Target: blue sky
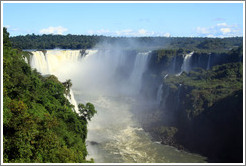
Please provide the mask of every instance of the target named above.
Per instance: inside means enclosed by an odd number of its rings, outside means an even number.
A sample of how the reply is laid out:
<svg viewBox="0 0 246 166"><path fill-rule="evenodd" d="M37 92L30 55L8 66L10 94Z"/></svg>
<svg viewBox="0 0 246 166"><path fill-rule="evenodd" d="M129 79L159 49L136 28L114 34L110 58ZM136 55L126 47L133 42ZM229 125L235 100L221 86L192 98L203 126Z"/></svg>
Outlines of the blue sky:
<svg viewBox="0 0 246 166"><path fill-rule="evenodd" d="M3 26L7 27L11 36L31 34L75 34L117 36L158 36L191 37L195 36L208 37L218 37L243 36L243 3L3 3Z"/></svg>

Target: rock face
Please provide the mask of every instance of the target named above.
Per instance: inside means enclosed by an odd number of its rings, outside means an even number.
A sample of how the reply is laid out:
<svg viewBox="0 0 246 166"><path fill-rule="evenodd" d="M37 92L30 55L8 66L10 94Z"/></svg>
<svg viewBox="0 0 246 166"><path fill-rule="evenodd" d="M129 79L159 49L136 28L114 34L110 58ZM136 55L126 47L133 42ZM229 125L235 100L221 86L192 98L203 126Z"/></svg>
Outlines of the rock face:
<svg viewBox="0 0 246 166"><path fill-rule="evenodd" d="M162 81L166 74L172 75L176 74L180 74L185 70L181 69L187 54L191 53L191 51L183 50L184 49L172 50L164 49L162 50L158 50L152 51L150 57L147 70L143 75L142 94L151 99L155 98L159 87ZM229 51L220 53L214 52L209 53L205 52L200 52L194 51L189 61L188 67L189 71L196 70L200 68L205 70L209 70L214 66L228 63L237 62L243 62L243 47L239 47Z"/></svg>
<svg viewBox="0 0 246 166"><path fill-rule="evenodd" d="M181 144L188 149L202 154L206 156L213 162L243 162L242 158L243 150L243 107L242 103L243 95L242 91L237 91L231 95L218 101L211 107L205 110L201 114L194 118L189 120L181 117L179 122L177 122L177 127L179 131L175 136L175 138L179 144Z"/></svg>
<svg viewBox="0 0 246 166"><path fill-rule="evenodd" d="M159 86L157 82L162 82L162 94L159 107L154 111L150 112L146 111L146 119L149 118L148 115L157 114L157 120L144 124L145 130L151 133L154 138L164 144L175 146L180 149L185 149L192 152L199 153L207 157L209 162L243 162L243 78L242 47L228 52L219 54L215 53L198 53L194 52L189 63L191 70L189 73L184 72L179 74L185 56L182 50L175 52L153 52L152 58L149 63L149 70L145 73L144 78L145 83L142 88L142 93L149 99L154 98L157 93Z"/></svg>
<svg viewBox="0 0 246 166"><path fill-rule="evenodd" d="M196 89L188 86L184 84L178 88L169 91L169 95L166 100L165 105L162 104L161 110L165 112L162 118L166 122L165 115L168 115L168 119L169 123L164 123L161 125L166 125L170 127L177 128L176 132L170 137L161 137L163 138L162 142L166 144L170 144L169 142L175 142L170 145L181 144L184 148L194 152L200 153L208 157L213 162L242 162L243 142L243 91L239 89L234 91L228 95L217 100L209 101L208 97L201 91L195 93ZM213 89L215 93L219 93L223 89ZM211 96L216 94L211 94Z"/></svg>

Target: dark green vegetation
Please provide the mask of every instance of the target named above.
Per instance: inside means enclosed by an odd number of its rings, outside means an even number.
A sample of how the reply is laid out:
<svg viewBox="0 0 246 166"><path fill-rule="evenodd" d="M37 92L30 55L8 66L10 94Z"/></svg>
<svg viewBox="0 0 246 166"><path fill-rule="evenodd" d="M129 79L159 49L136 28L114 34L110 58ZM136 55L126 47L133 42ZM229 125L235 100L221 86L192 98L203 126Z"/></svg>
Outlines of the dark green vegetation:
<svg viewBox="0 0 246 166"><path fill-rule="evenodd" d="M78 163L85 162L93 162L93 160L89 161L86 161L87 151L85 141L87 134L87 122L96 112L94 106L88 103L80 108L81 114L86 112L88 116L80 116L74 112L73 105L71 105L64 95L69 96L69 89L72 85L70 79L64 83L59 82L57 78L52 75L44 77L39 74L36 70L32 70L28 64L24 60L23 55L28 56L27 52L23 52L12 48L8 38L9 34L4 27L3 66L3 159L5 163L27 163L31 162L48 163L74 162Z"/></svg>
<svg viewBox="0 0 246 166"><path fill-rule="evenodd" d="M207 71L202 69L197 69L199 70L189 72L188 74L184 72L178 77L174 76L167 77L164 81L164 85L163 89L169 89L169 93L175 94L177 98L186 99L179 103L178 103L181 108L182 106L186 114L186 118L191 119L197 116L202 112L207 109L211 107L217 102L236 92L242 90L243 86L243 64L240 62L236 63L230 63L216 66L211 69ZM167 103L169 101L164 101Z"/></svg>
<svg viewBox="0 0 246 166"><path fill-rule="evenodd" d="M164 85L163 89L169 90L169 95L164 103L162 103L165 111L172 119L169 125L171 124L179 130L173 138L175 140L186 148L193 150L207 156L214 162L242 162L243 146L243 65L241 61L236 63L230 63L213 67L212 70L207 71L201 70L193 71L188 74L184 73L179 77L173 76L164 80Z"/></svg>
<svg viewBox="0 0 246 166"><path fill-rule="evenodd" d="M185 50L163 49L152 52L152 56L150 60L149 67L144 76L144 80L146 84L142 89L142 93L148 98L152 98L156 95L157 87L161 84L153 84L153 82L158 82L163 84L162 91L162 99L159 107L155 110L145 110L145 117L142 119L145 130L151 133L154 138L159 140L164 144L175 146L180 149L185 149L192 152L199 153L207 157L209 162L243 162L243 49L242 46L228 50L224 50L224 52L214 52L208 53L195 51L190 60L191 71L187 73L185 72L178 76L173 74L178 73L183 61L183 54L191 51ZM210 69L206 70L208 63L210 59ZM169 74L164 80L164 77L167 73Z"/></svg>
<svg viewBox="0 0 246 166"><path fill-rule="evenodd" d="M184 48L182 49L201 50L207 52L215 51L219 52L228 49L242 45L242 37L226 38L221 39L215 38L202 38L180 37L130 37L132 38L126 37L115 37L97 36L75 35L37 35L33 34L31 35L11 37L10 39L13 44L13 48L28 49L51 49L55 48L70 49L83 49L90 48L94 47L97 43L103 42L110 43L116 43L122 47L127 48L127 47L134 48L155 49L160 48L177 49Z"/></svg>

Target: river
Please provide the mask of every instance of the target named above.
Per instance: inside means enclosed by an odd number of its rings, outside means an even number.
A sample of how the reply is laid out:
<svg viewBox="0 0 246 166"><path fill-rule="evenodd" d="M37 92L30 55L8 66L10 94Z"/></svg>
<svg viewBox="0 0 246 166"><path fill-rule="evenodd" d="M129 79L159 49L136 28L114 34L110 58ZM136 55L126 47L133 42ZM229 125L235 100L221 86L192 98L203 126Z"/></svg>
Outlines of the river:
<svg viewBox="0 0 246 166"><path fill-rule="evenodd" d="M193 154L182 151L170 146L160 144L159 142L153 142L150 135L144 131L134 118L134 117L130 110L136 101L132 97L113 96L95 96L85 95L81 92L75 91L75 97L79 103L93 102L98 112L89 123L87 141L88 159L93 158L96 163L201 163L206 162L206 158L196 154Z"/></svg>

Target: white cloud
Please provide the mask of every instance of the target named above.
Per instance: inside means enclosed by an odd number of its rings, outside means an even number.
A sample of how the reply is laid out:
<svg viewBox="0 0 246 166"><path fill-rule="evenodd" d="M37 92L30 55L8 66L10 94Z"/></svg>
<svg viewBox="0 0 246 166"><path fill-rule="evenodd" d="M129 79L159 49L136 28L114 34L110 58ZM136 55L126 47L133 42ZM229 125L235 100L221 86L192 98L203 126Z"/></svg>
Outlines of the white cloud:
<svg viewBox="0 0 246 166"><path fill-rule="evenodd" d="M111 32L109 30L101 29L102 30L98 30L97 33L102 34Z"/></svg>
<svg viewBox="0 0 246 166"><path fill-rule="evenodd" d="M214 26L206 27L198 27L197 26L196 31L199 36L208 37L229 37L238 36L242 36L243 33L242 28L238 27L239 26L235 24L233 25L228 24L224 22L223 23L219 23Z"/></svg>
<svg viewBox="0 0 246 166"><path fill-rule="evenodd" d="M166 33L162 36L166 37L170 37L171 36L170 33Z"/></svg>
<svg viewBox="0 0 246 166"><path fill-rule="evenodd" d="M212 38L216 37L212 34L208 34L210 35L207 35L207 37Z"/></svg>
<svg viewBox="0 0 246 166"><path fill-rule="evenodd" d="M231 31L231 29L229 28L221 28L220 31L224 34L230 33Z"/></svg>
<svg viewBox="0 0 246 166"><path fill-rule="evenodd" d="M115 36L120 36L133 37L150 36L162 36L169 37L171 36L170 33L158 33L153 31L149 31L145 29L141 28L143 29L134 30L130 29L125 29L112 31L103 29L99 30L89 30L86 32L90 35L98 35Z"/></svg>
<svg viewBox="0 0 246 166"><path fill-rule="evenodd" d="M61 26L55 27L49 26L51 27L49 27L45 29L41 29L40 32L42 34L60 34L60 35L67 31L68 29Z"/></svg>
<svg viewBox="0 0 246 166"><path fill-rule="evenodd" d="M218 23L217 26L225 26L226 28L227 24L225 23Z"/></svg>
<svg viewBox="0 0 246 166"><path fill-rule="evenodd" d="M204 34L209 34L210 32L209 28L201 27L197 27L196 31L197 29L197 33Z"/></svg>
<svg viewBox="0 0 246 166"><path fill-rule="evenodd" d="M134 35L134 34L133 30L129 29L125 29L123 30L118 30L114 32L111 32L112 35L115 36L113 35L122 36L129 36Z"/></svg>
<svg viewBox="0 0 246 166"><path fill-rule="evenodd" d="M143 35L144 35L148 32L144 29L140 29L139 31L138 29L138 34Z"/></svg>

